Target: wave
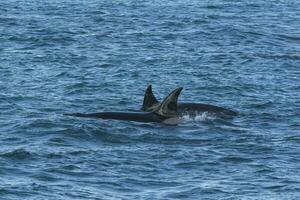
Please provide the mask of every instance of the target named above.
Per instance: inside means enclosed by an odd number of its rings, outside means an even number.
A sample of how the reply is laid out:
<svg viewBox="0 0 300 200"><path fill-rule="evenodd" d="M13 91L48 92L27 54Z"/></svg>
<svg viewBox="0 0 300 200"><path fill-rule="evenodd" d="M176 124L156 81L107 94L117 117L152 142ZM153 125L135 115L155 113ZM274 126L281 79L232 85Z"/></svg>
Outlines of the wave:
<svg viewBox="0 0 300 200"><path fill-rule="evenodd" d="M34 156L34 154L22 148L18 149L10 151L0 154L1 157L10 158L8 159L24 160L32 159Z"/></svg>

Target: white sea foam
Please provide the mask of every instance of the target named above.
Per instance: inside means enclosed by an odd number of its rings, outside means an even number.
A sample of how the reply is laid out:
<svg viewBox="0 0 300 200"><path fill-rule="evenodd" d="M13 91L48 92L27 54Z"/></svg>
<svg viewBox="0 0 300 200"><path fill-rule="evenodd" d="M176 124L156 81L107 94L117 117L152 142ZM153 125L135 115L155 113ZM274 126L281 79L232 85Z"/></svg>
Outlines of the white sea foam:
<svg viewBox="0 0 300 200"><path fill-rule="evenodd" d="M186 114L182 117L184 121L207 121L216 119L216 116L213 114L208 112L204 112L202 113L198 113L195 115Z"/></svg>

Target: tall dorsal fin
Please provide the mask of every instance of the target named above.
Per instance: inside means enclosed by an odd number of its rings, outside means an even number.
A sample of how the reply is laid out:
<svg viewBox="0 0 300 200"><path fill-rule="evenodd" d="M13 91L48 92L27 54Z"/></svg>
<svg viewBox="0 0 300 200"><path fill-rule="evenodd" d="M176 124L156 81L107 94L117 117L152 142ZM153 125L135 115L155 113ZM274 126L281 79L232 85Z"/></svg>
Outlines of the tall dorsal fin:
<svg viewBox="0 0 300 200"><path fill-rule="evenodd" d="M155 112L160 115L170 117L179 115L177 113L177 107L178 97L183 88L181 86L170 93L163 101Z"/></svg>
<svg viewBox="0 0 300 200"><path fill-rule="evenodd" d="M157 99L155 97L152 91L152 85L149 85L146 90L145 93L143 103L143 105L141 109L143 111L149 111L150 108L154 106L154 105L159 103Z"/></svg>

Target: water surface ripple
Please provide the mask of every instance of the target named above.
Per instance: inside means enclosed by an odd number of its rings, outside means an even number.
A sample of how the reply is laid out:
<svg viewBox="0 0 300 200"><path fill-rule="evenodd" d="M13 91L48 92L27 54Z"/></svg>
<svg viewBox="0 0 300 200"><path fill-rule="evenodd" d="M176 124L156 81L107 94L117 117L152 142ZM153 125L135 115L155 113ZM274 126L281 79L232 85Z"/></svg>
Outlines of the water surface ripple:
<svg viewBox="0 0 300 200"><path fill-rule="evenodd" d="M171 0L135 1L131 0L117 1L97 0L84 1L76 0L24 1L8 0L0 2L0 131L0 199L10 200L27 199L222 199L300 199L300 192L300 69L300 2L295 0L280 1L243 1L235 0L221 1ZM175 127L158 124L149 124L103 120L80 119L62 116L67 112L84 112L139 109L143 99L143 93L148 84L152 84L156 95L161 99L177 86L185 87L179 101L207 103L231 108L241 113L239 117L229 120L207 115L200 115L196 119L186 118L184 122Z"/></svg>

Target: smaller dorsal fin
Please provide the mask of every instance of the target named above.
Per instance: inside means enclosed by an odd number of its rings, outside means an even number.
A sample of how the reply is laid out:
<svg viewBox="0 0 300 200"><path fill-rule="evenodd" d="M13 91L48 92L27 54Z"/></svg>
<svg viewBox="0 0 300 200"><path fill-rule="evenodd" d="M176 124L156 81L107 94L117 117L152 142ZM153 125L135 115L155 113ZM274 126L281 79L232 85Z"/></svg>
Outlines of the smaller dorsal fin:
<svg viewBox="0 0 300 200"><path fill-rule="evenodd" d="M141 109L143 111L148 111L155 105L159 103L157 99L155 97L152 91L152 85L149 85L146 90L145 93L143 103L143 105Z"/></svg>
<svg viewBox="0 0 300 200"><path fill-rule="evenodd" d="M155 112L160 115L169 117L172 116L176 116L178 115L177 111L177 107L178 97L183 88L181 86L170 93L163 101L160 105Z"/></svg>

